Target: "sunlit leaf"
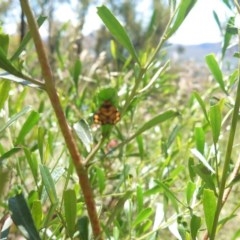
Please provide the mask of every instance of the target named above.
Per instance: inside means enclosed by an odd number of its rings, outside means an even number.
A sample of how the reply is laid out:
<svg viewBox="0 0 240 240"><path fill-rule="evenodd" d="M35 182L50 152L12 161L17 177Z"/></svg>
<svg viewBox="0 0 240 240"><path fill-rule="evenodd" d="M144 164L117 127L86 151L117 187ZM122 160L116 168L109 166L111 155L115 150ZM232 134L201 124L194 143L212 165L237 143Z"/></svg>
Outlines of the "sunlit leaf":
<svg viewBox="0 0 240 240"><path fill-rule="evenodd" d="M93 143L93 139L92 135L91 130L88 124L85 120L81 119L81 120L73 125L73 129L74 129L79 139L81 140L85 147L88 152L92 151L91 150L91 147Z"/></svg>
<svg viewBox="0 0 240 240"><path fill-rule="evenodd" d="M121 44L129 51L132 56L136 61L137 62L139 62L135 49L130 39L125 30L119 22L111 12L106 6L100 6L102 7L98 7L98 11L97 12L99 16L102 20L110 32L117 40Z"/></svg>
<svg viewBox="0 0 240 240"><path fill-rule="evenodd" d="M222 115L221 110L221 102L217 103L219 104L214 104L214 105L210 107L209 114L210 121L212 132L214 144L217 144L220 134L221 130Z"/></svg>
<svg viewBox="0 0 240 240"><path fill-rule="evenodd" d="M181 1L173 18L173 21L168 30L166 34L166 37L167 39L171 37L176 31L180 26L187 16L191 10L194 6L197 1L195 0L181 0Z"/></svg>
<svg viewBox="0 0 240 240"><path fill-rule="evenodd" d="M222 71L221 71L218 63L216 59L214 54L210 54L205 57L205 60L207 64L209 69L214 77L214 78L218 83L223 92L228 95L228 94L225 88L225 83L224 83Z"/></svg>
<svg viewBox="0 0 240 240"><path fill-rule="evenodd" d="M42 165L40 165L40 171L42 178L43 184L45 188L49 198L53 206L54 205L58 202L58 200L57 195L54 182L50 172L48 168L46 166Z"/></svg>
<svg viewBox="0 0 240 240"><path fill-rule="evenodd" d="M208 232L211 233L214 219L215 214L216 210L217 203L216 202L216 198L213 191L209 189L204 189L203 194L203 208L205 217L205 221L207 226Z"/></svg>
<svg viewBox="0 0 240 240"><path fill-rule="evenodd" d="M136 227L137 225L142 223L148 219L153 213L153 212L152 208L148 207L150 208L146 208L141 211L136 217L137 218L133 221L132 225L133 223L133 227Z"/></svg>
<svg viewBox="0 0 240 240"><path fill-rule="evenodd" d="M16 142L16 144L18 144L22 142L27 134L29 133L38 122L40 118L39 113L34 111L32 111L27 119L23 125L18 135Z"/></svg>
<svg viewBox="0 0 240 240"><path fill-rule="evenodd" d="M71 189L67 189L69 190L64 191L63 195L64 205L64 210L66 222L68 234L72 238L75 232L75 226L77 214L77 200L75 191Z"/></svg>

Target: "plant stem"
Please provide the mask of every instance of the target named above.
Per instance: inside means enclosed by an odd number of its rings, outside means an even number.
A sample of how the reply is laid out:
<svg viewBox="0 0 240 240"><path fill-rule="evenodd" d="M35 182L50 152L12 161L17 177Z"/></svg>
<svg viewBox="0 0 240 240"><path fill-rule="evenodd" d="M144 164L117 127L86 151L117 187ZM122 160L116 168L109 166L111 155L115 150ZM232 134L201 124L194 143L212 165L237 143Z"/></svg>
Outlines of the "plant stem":
<svg viewBox="0 0 240 240"><path fill-rule="evenodd" d="M85 202L87 207L88 213L92 227L93 234L95 239L102 240L100 224L97 213L96 206L87 171L82 161L81 156L79 152L71 131L66 120L55 86L53 77L47 56L45 52L43 43L40 36L36 22L27 0L20 0L22 8L27 18L29 26L34 42L42 72L43 77L45 81L45 87L53 108L55 112L57 119L68 149L72 158L79 180L79 183L82 190Z"/></svg>
<svg viewBox="0 0 240 240"><path fill-rule="evenodd" d="M220 184L219 194L218 197L217 206L214 219L212 230L210 234L210 240L214 240L215 238L220 213L222 208L224 204L223 198L226 185L226 182L228 177L228 173L229 165L231 160L231 156L236 129L240 105L240 63L239 61L238 72L238 83L236 97L233 113L231 125L228 141L227 146L224 163L222 176ZM240 43L240 37L239 39L239 45Z"/></svg>

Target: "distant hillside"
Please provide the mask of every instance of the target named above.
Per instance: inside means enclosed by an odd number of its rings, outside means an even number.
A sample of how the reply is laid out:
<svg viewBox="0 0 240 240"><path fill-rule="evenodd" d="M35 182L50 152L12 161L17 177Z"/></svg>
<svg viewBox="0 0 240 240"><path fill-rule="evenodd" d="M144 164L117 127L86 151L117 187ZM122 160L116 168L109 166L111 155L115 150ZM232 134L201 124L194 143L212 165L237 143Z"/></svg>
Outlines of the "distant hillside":
<svg viewBox="0 0 240 240"><path fill-rule="evenodd" d="M205 64L205 56L209 54L214 53L216 56L221 57L221 43L203 43L205 44L193 45L184 45L176 44L168 45L166 48L168 55L173 61L181 63L182 62L188 61L192 61L201 64ZM234 45L227 49L224 59L224 61L223 65L225 69L230 70L234 69L237 65L237 59L233 56L235 52L238 52L238 46Z"/></svg>
<svg viewBox="0 0 240 240"><path fill-rule="evenodd" d="M205 44L193 45L182 45L178 44L170 45L167 47L167 51L169 55L170 58L173 58L173 60L180 61L178 60L185 61L194 61L199 62L201 63L205 61L205 56L210 53L220 54L221 48L221 43L203 43Z"/></svg>

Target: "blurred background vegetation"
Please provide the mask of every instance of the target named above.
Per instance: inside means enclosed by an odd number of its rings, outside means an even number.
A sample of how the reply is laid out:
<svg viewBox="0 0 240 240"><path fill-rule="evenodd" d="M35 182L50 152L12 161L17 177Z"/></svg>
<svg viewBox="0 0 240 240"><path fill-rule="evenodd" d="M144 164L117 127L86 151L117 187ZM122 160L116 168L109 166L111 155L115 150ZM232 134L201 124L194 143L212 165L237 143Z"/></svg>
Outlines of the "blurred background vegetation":
<svg viewBox="0 0 240 240"><path fill-rule="evenodd" d="M211 129L193 93L196 90L205 102L208 110L213 97L220 98L224 95L218 85L209 76L209 71L200 64L189 61L183 63L169 62L168 43L166 43L144 76L139 87L139 92L131 103L122 119L113 129L109 140L100 150L89 167L89 173L99 209L103 230L107 237L113 236L117 239L181 239L188 239L186 233L190 232L193 216L203 217L203 211L198 202L206 184L203 180L199 180L195 171L198 165L190 151L197 143L196 136L200 131L204 139L203 155L212 163L214 157ZM43 27L45 31L43 36L63 108L71 126L80 119L86 120L91 128L94 144L99 143L101 136L101 128L93 123L93 115L98 109L96 98L99 88L112 87L118 91L118 106L120 111L135 80L135 64L124 48L116 42L104 26L84 36L83 30L87 20L91 21L89 15L90 9L99 6L99 1L82 0L72 5L72 1L35 0L31 4L36 16L42 15L47 17ZM77 216L83 216L85 211L73 167L69 162L65 144L59 131L55 117L44 92L38 89L34 89L11 83L6 90L9 96L0 113L0 124L4 125L15 113L22 112L28 114L26 107L30 106L35 119L33 129L20 141L18 137L26 121L28 115L18 119L4 131L0 131L1 179L6 179L6 184L0 187L1 193L0 218L6 217L8 210L6 198L11 197L19 186L23 189L30 207L41 196L43 214L47 213L51 204L44 191L41 177L38 168L36 176L32 176L31 161L47 166L50 170L59 196L69 187L77 191ZM146 59L159 42L171 14L171 8L165 0L150 0L150 8L143 14L138 7L141 1L135 0L108 0L105 4L115 15L126 29L141 59ZM17 24L16 32L11 36L9 55L13 54L28 30L26 22L17 0L8 1L2 0L0 4L0 21L3 29L11 23ZM171 109L177 110L182 116L156 126L121 147L115 148L131 136L144 123L160 113ZM31 41L15 64L38 79L42 77L33 43ZM62 220L57 221L54 214L48 226L60 240L63 235L62 227L66 227ZM63 5L71 8L76 21L62 21L57 12ZM163 66L167 66L150 87L145 88L158 70ZM223 136L217 143L221 146L226 146L225 127L222 131ZM147 235L161 219L162 223L158 232ZM201 239L206 227L203 220L198 229ZM89 153L80 142L78 147L85 158ZM46 222L43 215L36 228L41 229ZM239 232L238 226L231 223L226 227ZM227 230L217 239L226 239ZM191 186L194 197L187 195ZM189 198L195 198L195 203L191 206ZM18 233L16 229L12 229L14 239ZM226 115L233 106L224 109ZM61 209L56 213L61 216ZM226 127L229 122L226 116ZM234 88L230 94L234 95ZM213 181L217 181L213 175ZM160 216L164 211L164 217ZM146 234L146 238L140 238Z"/></svg>

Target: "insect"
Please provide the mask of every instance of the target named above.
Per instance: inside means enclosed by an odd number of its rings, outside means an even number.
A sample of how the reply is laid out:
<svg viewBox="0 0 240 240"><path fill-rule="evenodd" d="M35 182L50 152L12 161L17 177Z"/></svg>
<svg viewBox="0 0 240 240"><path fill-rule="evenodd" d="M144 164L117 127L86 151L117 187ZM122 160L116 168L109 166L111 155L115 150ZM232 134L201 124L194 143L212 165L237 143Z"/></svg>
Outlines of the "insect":
<svg viewBox="0 0 240 240"><path fill-rule="evenodd" d="M100 108L94 115L93 120L94 118L94 123L104 125L109 124L113 125L117 123L120 119L120 113L117 109L111 102L112 101L107 100L105 101L104 101Z"/></svg>

